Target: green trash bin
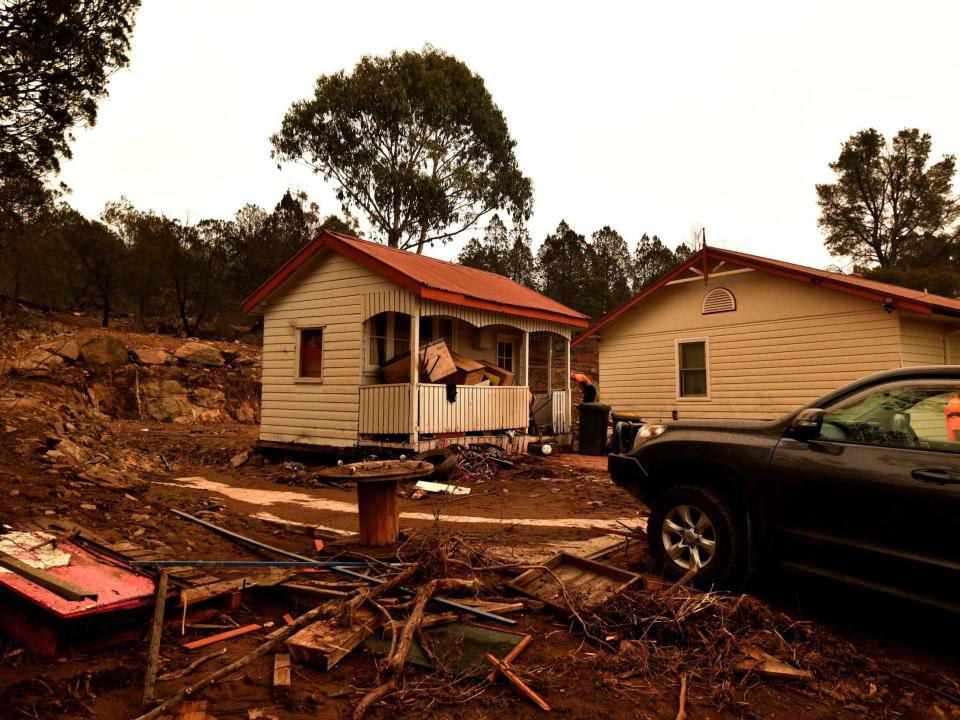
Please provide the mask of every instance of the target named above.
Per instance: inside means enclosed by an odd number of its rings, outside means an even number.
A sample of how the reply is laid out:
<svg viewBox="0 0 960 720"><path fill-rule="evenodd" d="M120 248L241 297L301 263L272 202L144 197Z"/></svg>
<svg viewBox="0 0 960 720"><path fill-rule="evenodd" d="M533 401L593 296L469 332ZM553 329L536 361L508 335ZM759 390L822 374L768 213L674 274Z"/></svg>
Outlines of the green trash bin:
<svg viewBox="0 0 960 720"><path fill-rule="evenodd" d="M579 407L579 453L587 455L602 455L606 454L608 420L611 410L610 406L599 403L581 403Z"/></svg>

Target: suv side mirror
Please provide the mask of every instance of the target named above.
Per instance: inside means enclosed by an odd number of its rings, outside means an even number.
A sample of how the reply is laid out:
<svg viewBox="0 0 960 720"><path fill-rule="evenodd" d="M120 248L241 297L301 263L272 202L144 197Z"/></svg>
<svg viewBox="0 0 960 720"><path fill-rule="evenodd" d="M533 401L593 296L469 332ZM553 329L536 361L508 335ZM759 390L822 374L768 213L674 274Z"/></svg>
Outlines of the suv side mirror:
<svg viewBox="0 0 960 720"><path fill-rule="evenodd" d="M825 412L822 408L809 408L800 411L793 419L790 426L790 436L799 440L809 440L818 437L820 434Z"/></svg>

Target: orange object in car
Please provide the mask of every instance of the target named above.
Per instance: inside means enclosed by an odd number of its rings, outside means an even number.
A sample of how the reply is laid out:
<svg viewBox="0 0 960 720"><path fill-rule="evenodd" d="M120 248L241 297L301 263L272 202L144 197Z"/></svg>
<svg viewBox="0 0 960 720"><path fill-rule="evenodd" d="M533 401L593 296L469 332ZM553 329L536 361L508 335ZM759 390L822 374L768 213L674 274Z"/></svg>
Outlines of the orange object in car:
<svg viewBox="0 0 960 720"><path fill-rule="evenodd" d="M947 440L953 442L960 442L960 393L957 393L945 407L944 412L946 424L947 436Z"/></svg>

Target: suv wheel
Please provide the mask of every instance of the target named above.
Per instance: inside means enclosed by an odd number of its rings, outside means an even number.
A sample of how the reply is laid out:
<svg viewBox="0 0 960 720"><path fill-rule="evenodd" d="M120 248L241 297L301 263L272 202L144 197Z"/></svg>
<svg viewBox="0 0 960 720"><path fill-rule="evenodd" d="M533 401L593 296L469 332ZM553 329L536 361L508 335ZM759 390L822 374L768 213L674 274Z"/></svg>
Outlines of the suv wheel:
<svg viewBox="0 0 960 720"><path fill-rule="evenodd" d="M679 578L688 572L693 564L699 567L695 582L713 584L730 580L738 566L741 544L740 522L728 501L714 491L700 486L683 485L669 488L656 498L651 509L648 527L648 535L651 552L670 577Z"/></svg>

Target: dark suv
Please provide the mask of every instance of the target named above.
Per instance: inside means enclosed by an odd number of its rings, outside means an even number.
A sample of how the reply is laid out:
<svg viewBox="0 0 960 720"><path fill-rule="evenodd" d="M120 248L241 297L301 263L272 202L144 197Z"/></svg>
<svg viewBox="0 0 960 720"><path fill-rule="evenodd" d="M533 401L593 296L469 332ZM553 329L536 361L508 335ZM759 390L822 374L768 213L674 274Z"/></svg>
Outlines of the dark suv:
<svg viewBox="0 0 960 720"><path fill-rule="evenodd" d="M639 427L628 452L609 456L608 465L612 480L651 508L648 530L651 551L671 576L680 577L696 563L701 583L729 583L769 561L790 570L837 579L960 611L960 367L936 366L886 371L850 384L775 422L680 421Z"/></svg>

